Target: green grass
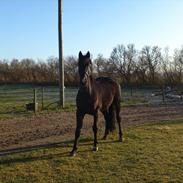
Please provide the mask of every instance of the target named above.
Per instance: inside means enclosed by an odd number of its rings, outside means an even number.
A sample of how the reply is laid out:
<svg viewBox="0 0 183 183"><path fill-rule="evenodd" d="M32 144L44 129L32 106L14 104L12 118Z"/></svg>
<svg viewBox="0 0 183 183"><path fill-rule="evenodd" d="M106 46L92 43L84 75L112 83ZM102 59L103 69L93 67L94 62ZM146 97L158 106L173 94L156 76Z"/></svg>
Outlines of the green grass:
<svg viewBox="0 0 183 183"><path fill-rule="evenodd" d="M25 109L25 105L21 103L15 103L12 107L12 103L0 103L0 119L4 119L18 117L32 116L35 115L35 113L32 111L28 111ZM39 110L36 114L43 114L49 112L71 112L76 111L76 105L71 103L69 104L70 103L65 104L65 106L64 108L60 108L56 102L51 105L47 102L46 104L45 102L45 106L43 110L39 108ZM125 102L121 102L121 106L124 107L134 106L141 105L148 105L148 103L146 102L141 101L137 100L129 100Z"/></svg>
<svg viewBox="0 0 183 183"><path fill-rule="evenodd" d="M32 111L28 111L23 108L24 107L20 105L19 107L18 105L15 107L11 109L13 110L9 110L9 106L7 109L6 105L2 106L0 104L0 119L9 119L17 117L26 117L31 116L48 113L57 112L71 112L76 111L76 106L72 104L66 104L64 109L57 106L53 106L46 108L43 110L39 110L39 111L35 113Z"/></svg>
<svg viewBox="0 0 183 183"><path fill-rule="evenodd" d="M119 182L126 183L142 183L146 182L151 183L169 182L170 183L182 183L183 167L183 150L182 146L183 142L183 122L177 122L166 122L158 124L141 126L124 129L124 135L125 139L123 143L116 142L117 136L116 134L111 135L109 140L99 142L99 151L95 153L91 152L92 143L92 139L88 137L81 140L77 156L75 157L69 157L68 154L72 147L72 143L68 142L58 144L53 147L40 149L27 152L14 154L3 157L0 158L0 182L5 183L17 183L22 182L26 183L35 182L73 182L81 182L85 183L90 182L105 182L115 183Z"/></svg>
<svg viewBox="0 0 183 183"><path fill-rule="evenodd" d="M121 105L122 106L131 106L144 105L148 105L149 104L148 101L141 97L135 96L133 97L129 97L128 99L124 100L122 100Z"/></svg>

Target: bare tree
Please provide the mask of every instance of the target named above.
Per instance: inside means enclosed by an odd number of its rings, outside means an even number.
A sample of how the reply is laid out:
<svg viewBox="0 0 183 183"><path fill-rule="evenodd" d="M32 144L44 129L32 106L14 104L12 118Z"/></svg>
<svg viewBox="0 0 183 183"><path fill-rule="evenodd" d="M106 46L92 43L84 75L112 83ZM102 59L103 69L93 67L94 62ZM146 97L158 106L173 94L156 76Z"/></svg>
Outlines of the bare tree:
<svg viewBox="0 0 183 183"><path fill-rule="evenodd" d="M118 45L118 46L114 48L112 52L109 60L111 67L115 73L116 72L123 80L124 77L125 83L130 84L134 70L135 70L135 66L136 54L137 52L134 45L132 44L128 44L126 48L124 45Z"/></svg>
<svg viewBox="0 0 183 183"><path fill-rule="evenodd" d="M141 62L143 62L146 66L147 64L149 78L149 82L152 84L156 83L155 82L155 78L156 80L155 75L158 67L158 63L159 65L161 61L161 49L157 46L152 46L154 47L148 46L146 46L142 48L141 53Z"/></svg>
<svg viewBox="0 0 183 183"><path fill-rule="evenodd" d="M167 48L165 48L163 53L162 55L161 66L161 70L162 74L161 78L164 85L168 85L172 86L174 84L175 80L173 72L172 58L169 54L169 49Z"/></svg>
<svg viewBox="0 0 183 183"><path fill-rule="evenodd" d="M59 69L59 63L58 58L54 57L49 57L47 60L47 65L49 72L48 71L50 83L51 81L54 82L58 81L59 71L58 67Z"/></svg>
<svg viewBox="0 0 183 183"><path fill-rule="evenodd" d="M173 55L170 56L169 51L167 48L162 51L159 47L155 46L145 46L139 51L136 50L134 44L130 44L126 46L122 45L118 45L112 50L110 58L104 58L103 55L99 54L93 63L94 65L94 73L98 76L109 76L114 78L120 82L124 82L126 84L141 84L168 85L172 85L183 84L183 47L175 50ZM46 60L35 60L27 58L20 60L16 59L8 60L0 60L0 83L39 83L43 82L48 83L58 83L59 73L58 69L59 65L58 58L54 57L50 57ZM78 86L78 62L76 56L69 56L65 58L65 84L68 86Z"/></svg>
<svg viewBox="0 0 183 183"><path fill-rule="evenodd" d="M139 55L138 58L136 65L135 74L137 78L139 84L147 84L148 80L147 82L147 76L148 66L143 56L141 55Z"/></svg>
<svg viewBox="0 0 183 183"><path fill-rule="evenodd" d="M9 81L10 72L9 67L8 61L6 60L1 60L0 63L0 82L4 83L3 82L5 83Z"/></svg>
<svg viewBox="0 0 183 183"><path fill-rule="evenodd" d="M108 66L108 60L105 58L104 58L102 54L98 54L97 58L94 60L94 74L95 72L97 76L109 76L110 74Z"/></svg>
<svg viewBox="0 0 183 183"><path fill-rule="evenodd" d="M182 48L178 50L177 48L174 52L173 61L174 69L174 73L175 79L177 84L181 84L183 81L183 46Z"/></svg>
<svg viewBox="0 0 183 183"><path fill-rule="evenodd" d="M66 85L72 85L76 86L79 82L78 71L78 62L76 57L72 56L68 56L67 58L66 56L65 63L65 81Z"/></svg>

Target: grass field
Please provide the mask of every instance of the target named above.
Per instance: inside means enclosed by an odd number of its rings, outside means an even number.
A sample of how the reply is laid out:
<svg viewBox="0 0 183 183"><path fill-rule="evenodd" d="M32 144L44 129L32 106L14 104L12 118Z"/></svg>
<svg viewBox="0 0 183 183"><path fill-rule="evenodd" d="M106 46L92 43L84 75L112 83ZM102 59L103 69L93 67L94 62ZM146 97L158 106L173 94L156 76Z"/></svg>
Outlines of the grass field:
<svg viewBox="0 0 183 183"><path fill-rule="evenodd" d="M49 148L42 148L28 152L12 154L4 157L0 157L0 182L5 183L17 183L22 182L26 183L35 182L73 182L81 182L85 183L90 182L131 183L141 183L145 182L152 183L168 182L181 183L183 180L183 150L182 146L183 142L183 121L173 121L169 122L164 122L152 125L144 125L135 127L125 128L124 134L125 140L121 143L116 141L118 135L110 135L109 141L99 141L99 151L95 153L91 152L92 144L92 139L88 137L81 140L79 150L76 157L69 157L68 155L72 145L71 141L55 145Z"/></svg>

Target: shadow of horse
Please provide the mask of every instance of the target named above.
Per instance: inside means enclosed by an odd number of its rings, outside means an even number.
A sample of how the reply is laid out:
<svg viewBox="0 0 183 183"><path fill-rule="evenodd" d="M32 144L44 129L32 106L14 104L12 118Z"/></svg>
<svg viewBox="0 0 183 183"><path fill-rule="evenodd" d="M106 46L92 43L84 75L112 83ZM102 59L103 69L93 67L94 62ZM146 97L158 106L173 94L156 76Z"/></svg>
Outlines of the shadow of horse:
<svg viewBox="0 0 183 183"><path fill-rule="evenodd" d="M27 147L14 148L0 151L0 164L3 165L9 164L22 163L31 162L39 160L48 160L53 159L57 157L69 157L73 158L70 155L70 151L65 151L60 153L48 154L44 154L35 156L31 156L23 157L24 156L18 157L8 157L6 156L29 152L38 151L42 149L46 149L63 148L72 147L73 140L67 140L69 141L64 141L56 143L52 143L46 144L38 145ZM87 146L91 145L92 147L92 138L86 138L80 140L80 145L83 146ZM118 142L117 140L113 141L111 140L107 140L109 141L102 141L99 143L104 144L108 144ZM92 149L90 150L86 150L80 150L80 152L88 152L92 151Z"/></svg>

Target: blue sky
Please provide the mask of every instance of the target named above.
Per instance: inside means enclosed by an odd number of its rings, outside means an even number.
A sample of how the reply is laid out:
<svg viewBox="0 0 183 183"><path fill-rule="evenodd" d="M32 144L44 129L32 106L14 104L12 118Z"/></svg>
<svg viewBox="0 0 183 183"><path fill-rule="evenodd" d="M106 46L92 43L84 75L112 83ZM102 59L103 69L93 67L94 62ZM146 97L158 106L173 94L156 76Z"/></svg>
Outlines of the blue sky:
<svg viewBox="0 0 183 183"><path fill-rule="evenodd" d="M63 18L64 52L64 56L73 55L77 55L81 49L84 53L89 49L95 58L99 52L108 58L112 50L117 44L123 44L134 43L137 49L141 49L145 45L157 45L161 47L169 46L171 50L178 48L183 44L183 10L183 0L63 0ZM0 59L24 58L45 59L51 56L58 56L57 25L57 0L0 0Z"/></svg>

